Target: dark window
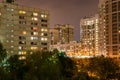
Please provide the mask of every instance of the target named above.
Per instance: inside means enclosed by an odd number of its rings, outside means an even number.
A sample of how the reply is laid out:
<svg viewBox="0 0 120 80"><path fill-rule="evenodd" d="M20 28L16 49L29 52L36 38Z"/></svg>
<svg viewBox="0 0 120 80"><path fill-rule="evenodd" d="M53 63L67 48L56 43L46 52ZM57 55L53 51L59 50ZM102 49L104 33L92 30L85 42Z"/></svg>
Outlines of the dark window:
<svg viewBox="0 0 120 80"><path fill-rule="evenodd" d="M25 17L23 16L19 16L19 19L25 19Z"/></svg>
<svg viewBox="0 0 120 80"><path fill-rule="evenodd" d="M20 41L21 40L25 40L27 38L23 36L19 36Z"/></svg>
<svg viewBox="0 0 120 80"><path fill-rule="evenodd" d="M41 43L41 45L47 45L47 43Z"/></svg>
<svg viewBox="0 0 120 80"><path fill-rule="evenodd" d="M31 42L31 45L37 45L37 42Z"/></svg>
<svg viewBox="0 0 120 80"><path fill-rule="evenodd" d="M47 27L47 24L41 24L42 27Z"/></svg>
<svg viewBox="0 0 120 80"><path fill-rule="evenodd" d="M41 19L41 22L47 22L47 20Z"/></svg>
<svg viewBox="0 0 120 80"><path fill-rule="evenodd" d="M24 41L19 41L19 44L26 44L26 42Z"/></svg>

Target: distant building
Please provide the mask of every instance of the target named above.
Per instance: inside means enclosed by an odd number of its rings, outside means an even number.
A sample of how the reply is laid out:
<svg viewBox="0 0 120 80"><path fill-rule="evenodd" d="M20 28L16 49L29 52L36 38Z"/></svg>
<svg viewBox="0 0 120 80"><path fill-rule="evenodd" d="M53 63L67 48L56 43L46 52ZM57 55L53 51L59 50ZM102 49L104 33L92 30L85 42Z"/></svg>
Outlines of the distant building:
<svg viewBox="0 0 120 80"><path fill-rule="evenodd" d="M77 57L83 56L80 51L81 51L81 43L77 43L76 41L72 41L69 43L63 44L59 43L54 45L50 45L50 51L55 50L53 49L58 49L59 52L65 52L68 57L72 57L79 58Z"/></svg>
<svg viewBox="0 0 120 80"><path fill-rule="evenodd" d="M59 39L59 42L63 44L64 43L69 43L70 41L74 41L74 27L72 25L68 24L63 25L59 24L58 24L56 25L55 25L54 29L58 30L59 32L59 37L58 35Z"/></svg>
<svg viewBox="0 0 120 80"><path fill-rule="evenodd" d="M15 0L2 0L4 1L0 3L0 39L3 45L7 51L8 54L11 55L16 54L25 55L27 50L48 50L49 46L49 33L48 35L49 29L49 12L45 10L38 9L24 6L19 5L15 3Z"/></svg>
<svg viewBox="0 0 120 80"><path fill-rule="evenodd" d="M104 50L104 51L102 50L104 54L105 54L112 57L116 56L120 56L120 1L118 0L99 0L99 19L100 23L99 24L100 30L102 34L101 33L102 38L101 41L101 45Z"/></svg>
<svg viewBox="0 0 120 80"><path fill-rule="evenodd" d="M96 16L82 18L80 21L80 38L82 49L81 50L82 54L86 55L87 56L95 56L100 55L99 44L99 30L98 23L99 19L98 21L98 15L94 15Z"/></svg>
<svg viewBox="0 0 120 80"><path fill-rule="evenodd" d="M59 31L55 29L51 28L50 31L50 41L51 45L57 44L59 41Z"/></svg>

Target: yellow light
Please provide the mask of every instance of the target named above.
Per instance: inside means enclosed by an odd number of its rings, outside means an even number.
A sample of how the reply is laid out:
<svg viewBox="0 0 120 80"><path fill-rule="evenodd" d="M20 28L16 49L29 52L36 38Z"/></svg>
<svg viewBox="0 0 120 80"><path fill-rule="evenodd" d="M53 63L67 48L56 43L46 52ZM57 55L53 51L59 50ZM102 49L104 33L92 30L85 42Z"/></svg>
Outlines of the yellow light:
<svg viewBox="0 0 120 80"><path fill-rule="evenodd" d="M21 10L20 9L19 14L26 14L26 12Z"/></svg>
<svg viewBox="0 0 120 80"><path fill-rule="evenodd" d="M31 50L35 50L39 48L37 47L31 47Z"/></svg>
<svg viewBox="0 0 120 80"><path fill-rule="evenodd" d="M43 18L46 18L48 16L45 14L41 14L42 19Z"/></svg>
<svg viewBox="0 0 120 80"><path fill-rule="evenodd" d="M33 30L37 30L38 28L37 27L33 27Z"/></svg>
<svg viewBox="0 0 120 80"><path fill-rule="evenodd" d="M26 33L26 31L24 31L21 33L25 35Z"/></svg>
<svg viewBox="0 0 120 80"><path fill-rule="evenodd" d="M33 15L35 16L39 16L37 15L39 14L34 12Z"/></svg>
<svg viewBox="0 0 120 80"><path fill-rule="evenodd" d="M32 17L32 21L33 20L37 21L39 19L35 17Z"/></svg>
<svg viewBox="0 0 120 80"><path fill-rule="evenodd" d="M41 33L41 36L45 35L43 34L45 33Z"/></svg>

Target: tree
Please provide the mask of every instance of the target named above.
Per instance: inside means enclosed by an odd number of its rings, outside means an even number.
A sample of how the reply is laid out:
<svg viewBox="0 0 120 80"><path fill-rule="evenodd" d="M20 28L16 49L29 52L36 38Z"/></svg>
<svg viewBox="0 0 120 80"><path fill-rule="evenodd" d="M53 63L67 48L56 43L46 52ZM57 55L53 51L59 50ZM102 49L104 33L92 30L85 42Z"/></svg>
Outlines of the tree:
<svg viewBox="0 0 120 80"><path fill-rule="evenodd" d="M5 65L5 59L7 56L6 50L4 49L2 43L0 41L0 80L7 80L7 72L5 72L4 63Z"/></svg>
<svg viewBox="0 0 120 80"><path fill-rule="evenodd" d="M77 68L73 60L72 60L68 57L65 56L65 53L59 53L58 55L59 61L60 59L61 68L63 76L67 78L69 80L70 80L75 76L77 72Z"/></svg>
<svg viewBox="0 0 120 80"><path fill-rule="evenodd" d="M20 55L19 57L19 55L15 55L11 56L8 60L9 65L10 64L8 67L8 72L9 70L8 74L9 72L9 79L12 80L23 80L23 77L26 72L27 72L27 68L25 64L25 61L21 60L19 60Z"/></svg>
<svg viewBox="0 0 120 80"><path fill-rule="evenodd" d="M4 49L2 43L0 41L0 65L3 65L3 62L4 60L7 56L6 50Z"/></svg>
<svg viewBox="0 0 120 80"><path fill-rule="evenodd" d="M91 74L95 76L96 74L96 77L100 78L102 80L112 79L116 79L117 77L116 73L119 71L119 66L114 60L110 58L101 57L97 57L95 58L91 58L90 60L90 64L88 66L88 70Z"/></svg>
<svg viewBox="0 0 120 80"><path fill-rule="evenodd" d="M26 65L27 65L29 70L28 71L25 75L24 78L26 80L31 80L29 79L34 80L60 80L64 79L61 73L59 61L56 55L54 55L54 52L50 52L46 51L47 52L35 52L31 55L28 55L26 59Z"/></svg>

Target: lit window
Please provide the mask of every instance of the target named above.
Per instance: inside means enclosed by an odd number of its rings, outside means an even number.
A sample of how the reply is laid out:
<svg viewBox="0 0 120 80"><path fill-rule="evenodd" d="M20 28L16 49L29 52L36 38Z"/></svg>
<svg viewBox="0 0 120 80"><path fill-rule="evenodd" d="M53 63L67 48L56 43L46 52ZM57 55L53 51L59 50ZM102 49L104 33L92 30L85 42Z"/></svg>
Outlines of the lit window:
<svg viewBox="0 0 120 80"><path fill-rule="evenodd" d="M41 29L41 31L43 31L47 32L49 30L45 29Z"/></svg>
<svg viewBox="0 0 120 80"><path fill-rule="evenodd" d="M38 37L31 37L31 40L38 40Z"/></svg>
<svg viewBox="0 0 120 80"><path fill-rule="evenodd" d="M38 35L38 32L33 32L30 34L34 35Z"/></svg>
<svg viewBox="0 0 120 80"><path fill-rule="evenodd" d="M44 31L44 29L41 29L41 31Z"/></svg>
<svg viewBox="0 0 120 80"><path fill-rule="evenodd" d="M22 48L20 45L19 47L20 51Z"/></svg>
<svg viewBox="0 0 120 80"><path fill-rule="evenodd" d="M41 38L41 41L47 41L47 38Z"/></svg>
<svg viewBox="0 0 120 80"><path fill-rule="evenodd" d="M45 14L41 14L42 19L43 18L46 18L48 16Z"/></svg>
<svg viewBox="0 0 120 80"><path fill-rule="evenodd" d="M30 28L33 30L37 30L39 28L35 27Z"/></svg>
<svg viewBox="0 0 120 80"><path fill-rule="evenodd" d="M20 9L19 14L26 14L26 12L21 10Z"/></svg>
<svg viewBox="0 0 120 80"><path fill-rule="evenodd" d="M26 55L26 51L22 51L24 52L21 54Z"/></svg>
<svg viewBox="0 0 120 80"><path fill-rule="evenodd" d="M37 19L39 18L34 18L35 21L39 20Z"/></svg>
<svg viewBox="0 0 120 80"><path fill-rule="evenodd" d="M26 31L24 31L21 33L25 35L26 33Z"/></svg>
<svg viewBox="0 0 120 80"><path fill-rule="evenodd" d="M44 36L44 33L41 33L41 36Z"/></svg>
<svg viewBox="0 0 120 80"><path fill-rule="evenodd" d="M20 58L19 56L19 60L23 60L27 58L25 56L21 56Z"/></svg>
<svg viewBox="0 0 120 80"><path fill-rule="evenodd" d="M47 29L43 30L47 32L48 30Z"/></svg>
<svg viewBox="0 0 120 80"><path fill-rule="evenodd" d="M38 16L38 13L33 13L33 16Z"/></svg>
<svg viewBox="0 0 120 80"><path fill-rule="evenodd" d="M44 38L45 41L47 41L47 38Z"/></svg>
<svg viewBox="0 0 120 80"><path fill-rule="evenodd" d="M14 11L14 9L11 9L11 11Z"/></svg>
<svg viewBox="0 0 120 80"><path fill-rule="evenodd" d="M41 14L41 17L44 18L44 14Z"/></svg>
<svg viewBox="0 0 120 80"><path fill-rule="evenodd" d="M19 51L18 54L21 55L22 53L23 52Z"/></svg>
<svg viewBox="0 0 120 80"><path fill-rule="evenodd" d="M45 38L41 38L42 42L44 39Z"/></svg>
<svg viewBox="0 0 120 80"><path fill-rule="evenodd" d="M31 47L31 50L35 50L39 48L37 47Z"/></svg>
<svg viewBox="0 0 120 80"><path fill-rule="evenodd" d="M31 19L37 21L39 19L35 17L34 17Z"/></svg>
<svg viewBox="0 0 120 80"><path fill-rule="evenodd" d="M26 55L26 51L19 51L18 54L21 55Z"/></svg>

